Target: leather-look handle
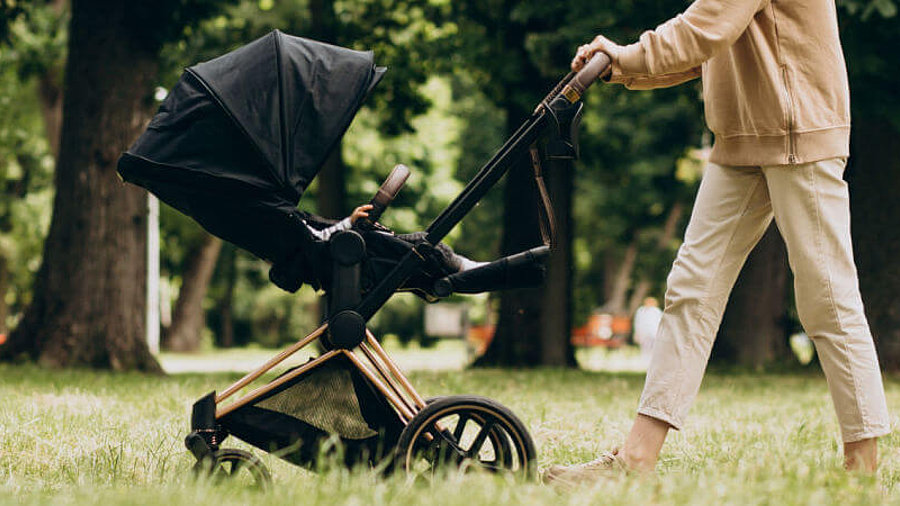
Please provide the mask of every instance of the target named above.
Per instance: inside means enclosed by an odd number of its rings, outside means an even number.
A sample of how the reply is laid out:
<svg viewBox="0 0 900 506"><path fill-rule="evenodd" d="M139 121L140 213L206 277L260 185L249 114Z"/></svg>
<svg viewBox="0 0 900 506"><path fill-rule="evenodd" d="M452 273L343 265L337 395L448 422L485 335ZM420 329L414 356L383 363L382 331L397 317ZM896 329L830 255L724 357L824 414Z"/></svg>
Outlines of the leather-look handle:
<svg viewBox="0 0 900 506"><path fill-rule="evenodd" d="M402 164L397 164L383 183L370 202L374 209L369 212L369 221L374 224L384 211L397 195L405 183L410 174L409 168Z"/></svg>
<svg viewBox="0 0 900 506"><path fill-rule="evenodd" d="M569 82L563 89L561 93L570 103L574 103L580 99L584 92L591 84L610 70L611 60L609 56L602 52L597 52L591 59Z"/></svg>

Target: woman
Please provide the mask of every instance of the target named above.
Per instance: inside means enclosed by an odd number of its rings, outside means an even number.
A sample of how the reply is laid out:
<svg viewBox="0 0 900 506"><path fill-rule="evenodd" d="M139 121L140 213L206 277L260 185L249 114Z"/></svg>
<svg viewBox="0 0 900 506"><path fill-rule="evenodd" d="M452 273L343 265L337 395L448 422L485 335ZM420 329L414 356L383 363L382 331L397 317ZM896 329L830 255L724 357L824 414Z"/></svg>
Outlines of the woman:
<svg viewBox="0 0 900 506"><path fill-rule="evenodd" d="M637 43L622 47L601 36L579 48L571 67L578 71L598 50L610 55L613 64L609 80L635 90L669 86L702 76L706 119L715 141L684 239L669 276L664 310L636 419L622 447L591 462L569 467L557 466L546 471L544 480L567 485L594 480L615 469L653 471L669 428L680 429L698 389L729 292L746 258L774 217L787 246L801 323L814 342L832 395L844 441L845 468L873 472L877 466L877 438L889 434L890 426L878 361L860 297L851 247L848 192L842 175L849 152L850 115L847 76L838 34L834 0L696 0L684 13L643 34Z"/></svg>

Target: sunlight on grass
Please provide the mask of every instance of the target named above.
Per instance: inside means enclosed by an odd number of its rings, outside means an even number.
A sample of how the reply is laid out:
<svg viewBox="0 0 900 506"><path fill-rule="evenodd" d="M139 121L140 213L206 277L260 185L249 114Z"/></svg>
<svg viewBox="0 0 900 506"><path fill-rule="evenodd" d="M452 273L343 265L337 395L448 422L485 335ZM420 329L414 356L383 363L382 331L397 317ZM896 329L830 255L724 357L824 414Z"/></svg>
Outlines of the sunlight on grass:
<svg viewBox="0 0 900 506"><path fill-rule="evenodd" d="M898 438L892 435L882 440L882 468L877 478L848 475L840 470L840 442L825 382L819 374L797 375L714 374L707 377L686 431L674 433L663 453L658 477L622 476L570 494L532 483L522 483L491 476L450 474L430 482L410 482L402 476L382 478L369 471L334 469L316 475L253 449L272 470L275 486L267 493L193 480L190 470L193 461L181 443L188 430L190 404L208 390L223 387L239 376L235 373L181 374L165 377L73 371L50 371L31 366L0 366L0 504L107 504L224 505L253 503L321 505L442 504L450 505L497 504L865 504L900 502ZM472 393L492 397L507 405L525 421L537 443L540 466L586 460L620 442L629 426L643 380L641 374L553 370L414 371L410 377L424 395ZM893 377L886 382L889 406L900 406L900 381ZM228 439L226 446L250 449L246 444Z"/></svg>
<svg viewBox="0 0 900 506"><path fill-rule="evenodd" d="M277 354L281 349L273 349L254 347L218 350L196 353L162 353L159 358L164 370L170 374L193 373L231 372L244 373L260 366ZM395 339L389 338L381 343L402 369L410 371L419 370L460 370L466 367L471 360L471 352L461 340L441 340L434 347L424 348L414 343L404 347ZM304 362L310 357L316 355L315 347L311 346L298 353L284 364L293 365Z"/></svg>

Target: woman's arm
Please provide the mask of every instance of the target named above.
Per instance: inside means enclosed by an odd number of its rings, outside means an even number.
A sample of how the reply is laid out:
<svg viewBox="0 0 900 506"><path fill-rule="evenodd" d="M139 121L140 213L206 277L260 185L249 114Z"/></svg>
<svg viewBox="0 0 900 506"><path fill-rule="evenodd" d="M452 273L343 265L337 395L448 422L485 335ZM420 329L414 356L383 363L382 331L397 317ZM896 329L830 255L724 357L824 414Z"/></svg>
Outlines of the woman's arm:
<svg viewBox="0 0 900 506"><path fill-rule="evenodd" d="M659 75L688 72L713 56L718 52L731 46L747 28L754 16L768 4L770 0L697 0L683 13L678 15L654 29L643 33L638 42L625 46L621 46L600 35L590 43L580 47L572 63L572 69L578 70L598 51L603 51L612 58L614 72L617 67L622 75Z"/></svg>
<svg viewBox="0 0 900 506"><path fill-rule="evenodd" d="M684 72L655 75L641 74L636 74L626 75L614 68L606 79L606 82L620 84L631 90L647 90L674 86L691 80L701 76L701 68L698 66Z"/></svg>

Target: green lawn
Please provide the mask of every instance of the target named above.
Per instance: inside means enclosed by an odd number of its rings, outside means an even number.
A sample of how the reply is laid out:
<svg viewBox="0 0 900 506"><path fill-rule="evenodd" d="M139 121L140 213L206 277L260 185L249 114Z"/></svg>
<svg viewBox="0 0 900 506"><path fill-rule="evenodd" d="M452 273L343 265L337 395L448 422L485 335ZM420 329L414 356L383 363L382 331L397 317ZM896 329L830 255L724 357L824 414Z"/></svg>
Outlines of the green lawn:
<svg viewBox="0 0 900 506"><path fill-rule="evenodd" d="M167 377L73 371L49 371L30 366L0 366L0 502L14 504L218 504L442 504L471 506L475 504L839 504L900 503L900 456L897 435L882 440L882 468L876 479L842 473L838 432L824 380L819 374L799 375L709 374L685 431L673 434L663 453L658 477L624 476L568 495L534 483L524 483L483 475L452 475L431 482L410 482L399 476L384 480L369 472L336 469L319 476L255 451L272 469L275 485L269 493L194 481L189 470L193 460L182 446L192 401L210 389L223 388L240 375L232 372L174 374ZM413 382L424 395L474 393L492 397L509 406L525 421L537 443L541 466L589 459L621 440L628 427L642 385L642 374L550 370L532 371L484 370L459 372L426 370L411 373ZM900 407L900 380L887 380L889 406Z"/></svg>

